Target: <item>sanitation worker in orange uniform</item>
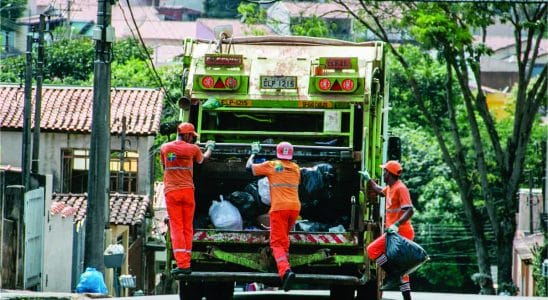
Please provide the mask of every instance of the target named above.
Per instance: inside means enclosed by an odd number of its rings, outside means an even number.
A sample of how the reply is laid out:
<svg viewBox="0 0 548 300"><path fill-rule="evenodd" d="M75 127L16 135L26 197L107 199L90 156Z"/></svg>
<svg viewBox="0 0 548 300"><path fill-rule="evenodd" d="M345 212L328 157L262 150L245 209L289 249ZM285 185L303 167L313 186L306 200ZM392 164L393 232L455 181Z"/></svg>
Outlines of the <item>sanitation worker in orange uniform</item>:
<svg viewBox="0 0 548 300"><path fill-rule="evenodd" d="M361 171L364 180L368 183L368 187L375 193L386 197L386 209L385 226L387 232L395 232L412 241L414 237L414 231L410 221L414 211L408 188L400 179L403 170L399 162L391 160L382 165L384 182L388 185L384 188L378 185L375 181L371 180L367 171ZM394 267L390 261L386 256L386 233L367 246L367 251L369 258L374 259L379 266L384 269L387 274L386 283L381 289L390 289L399 286L401 292L404 300L411 300L411 289L408 274L401 277L391 272Z"/></svg>
<svg viewBox="0 0 548 300"><path fill-rule="evenodd" d="M164 192L165 196L170 228L173 252L177 267L171 270L171 274L175 277L190 274L192 269L190 268L193 233L193 220L195 208L193 173L193 167L194 163L200 164L210 158L215 145L213 141L206 142L206 150L203 154L199 147L193 143L194 139L197 135L194 128L193 124L185 122L178 125L178 135L177 140L163 144L160 149L161 163L164 170Z"/></svg>
<svg viewBox="0 0 548 300"><path fill-rule="evenodd" d="M290 267L288 258L290 242L289 239L289 232L294 225L300 212L301 206L298 195L298 189L300 181L300 169L298 165L290 160L293 158L293 146L287 142L280 142L276 148L276 160L268 161L258 164L253 164L254 155L260 151L260 145L257 143L252 144L251 154L246 164L246 169L251 170L254 176L259 176L263 175L268 178L270 187L271 207L269 212L270 222L270 245L273 256L276 262L279 276L282 282L282 289L287 292L290 288L290 282L295 276Z"/></svg>

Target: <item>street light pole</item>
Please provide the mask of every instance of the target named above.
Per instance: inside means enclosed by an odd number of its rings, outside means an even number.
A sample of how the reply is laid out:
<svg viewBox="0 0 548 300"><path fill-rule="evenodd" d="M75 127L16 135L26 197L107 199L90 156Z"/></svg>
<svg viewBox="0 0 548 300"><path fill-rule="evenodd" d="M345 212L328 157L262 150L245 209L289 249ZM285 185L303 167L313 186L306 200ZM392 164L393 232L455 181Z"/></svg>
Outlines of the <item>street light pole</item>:
<svg viewBox="0 0 548 300"><path fill-rule="evenodd" d="M110 78L111 72L110 65L112 56L111 47L114 37L114 31L111 25L111 0L98 0L97 25L92 33L95 44L94 79L93 100L93 107L90 154L90 166L88 182L88 194L84 262L85 267L94 267L103 273L105 268L103 255L104 245L104 231L109 225L108 219L109 213L110 143Z"/></svg>

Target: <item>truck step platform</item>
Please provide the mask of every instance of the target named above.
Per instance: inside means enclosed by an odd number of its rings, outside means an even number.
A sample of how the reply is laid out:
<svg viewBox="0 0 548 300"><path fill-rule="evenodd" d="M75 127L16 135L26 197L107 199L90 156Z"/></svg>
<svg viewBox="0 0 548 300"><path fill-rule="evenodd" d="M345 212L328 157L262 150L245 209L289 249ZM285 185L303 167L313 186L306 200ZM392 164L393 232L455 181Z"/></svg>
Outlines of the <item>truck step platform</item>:
<svg viewBox="0 0 548 300"><path fill-rule="evenodd" d="M191 274L178 277L177 279L182 281L193 282L199 281L208 282L236 281L241 282L261 282L267 285L276 286L280 285L280 279L277 273L238 272L192 272ZM300 283L326 285L332 284L345 285L362 285L366 281L355 276L341 275L311 274L300 274L296 273L296 277L291 281L294 283Z"/></svg>

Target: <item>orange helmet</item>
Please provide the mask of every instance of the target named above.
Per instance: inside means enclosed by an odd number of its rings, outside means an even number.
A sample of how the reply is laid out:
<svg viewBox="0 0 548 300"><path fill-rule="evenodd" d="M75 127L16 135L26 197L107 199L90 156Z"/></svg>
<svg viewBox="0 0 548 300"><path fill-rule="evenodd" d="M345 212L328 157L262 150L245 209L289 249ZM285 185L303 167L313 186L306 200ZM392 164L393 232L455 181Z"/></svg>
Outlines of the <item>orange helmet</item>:
<svg viewBox="0 0 548 300"><path fill-rule="evenodd" d="M282 159L290 160L293 156L293 145L288 142L281 142L277 145L276 150L277 158Z"/></svg>
<svg viewBox="0 0 548 300"><path fill-rule="evenodd" d="M385 169L389 172L395 175L400 176L403 170L401 164L397 161L392 160L388 161L384 164L379 166L384 169Z"/></svg>
<svg viewBox="0 0 548 300"><path fill-rule="evenodd" d="M192 123L186 122L182 122L178 127L178 133L181 134L191 133L192 134L195 136L199 136L198 135L195 131L194 125Z"/></svg>

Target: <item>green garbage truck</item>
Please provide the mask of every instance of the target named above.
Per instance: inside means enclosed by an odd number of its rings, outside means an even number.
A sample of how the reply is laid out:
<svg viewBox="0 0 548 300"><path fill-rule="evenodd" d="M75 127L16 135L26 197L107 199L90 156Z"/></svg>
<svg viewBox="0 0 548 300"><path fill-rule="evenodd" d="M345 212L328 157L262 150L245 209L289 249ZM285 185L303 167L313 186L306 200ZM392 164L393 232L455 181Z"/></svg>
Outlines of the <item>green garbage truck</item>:
<svg viewBox="0 0 548 300"><path fill-rule="evenodd" d="M380 165L398 144L389 137L387 129L388 99L386 51L382 42L357 43L323 38L271 36L231 38L224 34L221 39L213 41L186 39L182 58L184 69L183 82L184 96L179 103L184 120L193 123L199 136L197 143L203 147L208 139L217 143L210 160L194 169L196 207L192 256L192 273L179 281L180 298L185 299L232 299L235 287L248 283L259 283L269 287L278 287L281 283L269 248L268 201L264 201L261 182L244 168L250 153L250 143L259 142L262 147L256 159L260 161L276 158L276 143L288 140L294 147L293 160L302 168L299 195L302 205L301 215L294 229L290 233L290 263L295 274L294 287L306 289L330 289L331 299L380 299L379 285L383 274L368 257L365 250L368 244L382 233L383 199L368 197L358 171L367 167L373 178L380 178ZM218 228L211 223L210 208L222 198L239 208L242 225L234 228Z"/></svg>

